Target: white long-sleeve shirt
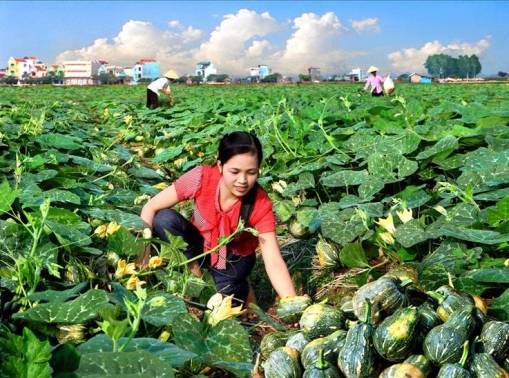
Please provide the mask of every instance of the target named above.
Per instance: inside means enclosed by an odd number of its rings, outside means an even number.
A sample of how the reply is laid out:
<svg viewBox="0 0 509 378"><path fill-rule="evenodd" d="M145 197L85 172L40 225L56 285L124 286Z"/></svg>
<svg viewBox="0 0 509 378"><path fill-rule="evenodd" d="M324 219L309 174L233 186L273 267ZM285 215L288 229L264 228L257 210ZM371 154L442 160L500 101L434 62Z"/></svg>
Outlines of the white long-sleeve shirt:
<svg viewBox="0 0 509 378"><path fill-rule="evenodd" d="M149 84L147 88L152 91L158 94L158 95L162 94L159 92L163 89L169 89L170 85L170 81L167 78L164 77L157 79Z"/></svg>

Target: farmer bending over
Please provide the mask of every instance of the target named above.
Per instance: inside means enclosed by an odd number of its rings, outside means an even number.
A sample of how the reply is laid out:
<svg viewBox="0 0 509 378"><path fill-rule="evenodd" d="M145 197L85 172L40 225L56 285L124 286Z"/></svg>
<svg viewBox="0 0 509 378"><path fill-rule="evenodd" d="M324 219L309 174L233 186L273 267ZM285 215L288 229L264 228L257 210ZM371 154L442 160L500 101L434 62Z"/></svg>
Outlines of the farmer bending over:
<svg viewBox="0 0 509 378"><path fill-rule="evenodd" d="M189 259L217 246L220 238L230 236L236 229L240 218L245 219L248 226L254 228L258 233L257 237L248 232L242 232L230 243L202 259L190 263L191 271L196 275L201 276L201 267L208 268L214 280L218 292L229 295L247 304L255 301L254 293L247 280L256 260L255 250L259 245L267 274L274 289L280 297L295 296L295 290L285 262L281 255L275 232L276 226L271 202L267 194L257 182L262 156L262 147L256 135L245 132L234 132L224 136L219 144L217 164L213 166L198 166L184 174L170 186L149 200L142 210L141 217L152 229L154 236L167 241L166 232L183 237L189 247L184 253ZM171 208L178 203L190 199L194 200L194 212L191 221L186 220L183 216Z"/></svg>
<svg viewBox="0 0 509 378"><path fill-rule="evenodd" d="M174 99L171 90L170 83L179 78L178 75L174 70L170 70L165 73L164 77L159 78L150 83L147 88L147 102L146 106L151 109L157 108L159 103L159 98L161 94L165 94L169 100L170 106L174 105Z"/></svg>
<svg viewBox="0 0 509 378"><path fill-rule="evenodd" d="M378 68L374 66L370 66L367 72L368 72L369 75L367 79L366 83L363 90L367 91L369 86L371 86L371 90L370 91L372 96L376 96L376 97L384 95L383 91L382 86L384 79L382 76L377 74Z"/></svg>

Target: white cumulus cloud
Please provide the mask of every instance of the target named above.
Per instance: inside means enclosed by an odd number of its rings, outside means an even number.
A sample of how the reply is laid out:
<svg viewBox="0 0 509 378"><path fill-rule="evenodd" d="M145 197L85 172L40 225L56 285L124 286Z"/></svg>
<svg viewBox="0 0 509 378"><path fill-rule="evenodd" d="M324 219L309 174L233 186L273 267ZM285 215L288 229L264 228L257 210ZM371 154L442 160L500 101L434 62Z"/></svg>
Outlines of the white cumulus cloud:
<svg viewBox="0 0 509 378"><path fill-rule="evenodd" d="M285 49L281 53L279 57L277 53L276 56L280 62L276 63L281 69L293 74L306 72L307 68L311 66L319 67L322 72L335 71L341 62L349 58L360 54L357 52L349 52L345 51L340 48L340 38L345 29L336 14L332 12L328 12L320 16L314 13L305 13L293 20L293 29L296 29L287 41Z"/></svg>
<svg viewBox="0 0 509 378"><path fill-rule="evenodd" d="M175 21L169 21L174 27L182 30L165 30L158 28L150 22L131 20L123 25L119 33L112 39L101 38L97 39L90 45L79 49L64 51L57 56L56 61L61 62L65 60L82 59L88 60L103 59L113 64L131 66L141 58L153 58L161 61L162 69L174 68L181 72L186 72L189 68L189 60L193 59L192 52L202 35L202 30L189 26L185 28Z"/></svg>
<svg viewBox="0 0 509 378"><path fill-rule="evenodd" d="M260 13L246 9L240 9L237 13L224 15L222 20L218 26L212 32L208 41L202 43L195 55L198 60L211 60L221 72L230 72L234 73L245 72L249 66L257 62L250 58L260 56L268 46L268 41L253 41L253 38L263 37L279 30L281 25L267 12Z"/></svg>
<svg viewBox="0 0 509 378"><path fill-rule="evenodd" d="M379 32L380 30L379 22L378 18L365 18L367 19L358 20L354 20L351 22L352 26L353 29L358 32L367 31Z"/></svg>
<svg viewBox="0 0 509 378"><path fill-rule="evenodd" d="M393 69L400 72L407 71L415 71L419 72L424 71L424 63L429 55L438 54L446 54L456 57L460 55L473 55L471 54L482 55L490 46L490 41L489 36L474 43L460 42L451 43L447 45L444 45L437 40L425 43L421 48L408 48L393 52L387 55L391 62Z"/></svg>

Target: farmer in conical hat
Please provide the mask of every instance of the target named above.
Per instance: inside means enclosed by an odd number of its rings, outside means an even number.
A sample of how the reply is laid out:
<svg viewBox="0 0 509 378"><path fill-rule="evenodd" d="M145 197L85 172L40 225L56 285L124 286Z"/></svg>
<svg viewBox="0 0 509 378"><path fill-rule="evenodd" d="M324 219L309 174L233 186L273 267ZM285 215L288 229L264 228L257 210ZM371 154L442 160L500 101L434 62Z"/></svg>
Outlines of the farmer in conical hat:
<svg viewBox="0 0 509 378"><path fill-rule="evenodd" d="M378 68L374 66L370 66L367 72L368 72L369 75L366 81L366 83L364 87L364 90L368 90L369 86L371 86L371 90L370 91L373 97L374 96L383 96L383 90L382 86L384 79L382 76L377 74L378 70Z"/></svg>
<svg viewBox="0 0 509 378"><path fill-rule="evenodd" d="M234 299L245 304L255 301L254 293L248 282L248 277L254 266L256 258L255 250L260 250L268 277L280 298L296 296L295 289L286 264L281 254L276 235L276 222L272 207L272 202L263 188L257 183L262 157L262 145L255 134L242 131L236 131L223 136L219 144L216 165L200 165L183 174L171 185L152 198L144 205L140 216L148 227L143 233L168 241L168 233L182 237L187 244L187 249L183 252L188 259L195 259L189 266L192 273L201 277L201 268L207 269L213 277L217 291L225 295L233 295ZM193 217L189 221L172 208L178 203L191 199L194 203ZM232 237L241 221L257 232L253 233L245 231ZM150 251L146 251L137 260L142 267L150 257ZM224 245L222 240L228 240L229 235L232 239ZM206 250L212 253L203 255Z"/></svg>
<svg viewBox="0 0 509 378"><path fill-rule="evenodd" d="M151 109L154 109L158 107L159 99L160 95L163 94L167 96L169 100L171 107L174 103L174 99L171 91L170 84L179 77L176 71L170 69L165 73L164 77L159 78L149 84L147 88L147 102L146 106Z"/></svg>

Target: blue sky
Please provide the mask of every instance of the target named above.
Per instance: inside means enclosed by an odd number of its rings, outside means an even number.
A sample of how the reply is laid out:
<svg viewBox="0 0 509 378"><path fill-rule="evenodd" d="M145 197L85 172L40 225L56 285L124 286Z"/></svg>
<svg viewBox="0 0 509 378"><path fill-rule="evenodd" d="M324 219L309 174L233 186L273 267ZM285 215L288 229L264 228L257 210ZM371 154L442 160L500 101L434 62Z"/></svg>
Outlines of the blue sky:
<svg viewBox="0 0 509 378"><path fill-rule="evenodd" d="M90 1L28 2L0 1L0 33L2 40L0 51L0 66L6 66L9 56L36 55L48 63L70 59L105 59L118 65L130 65L140 58L157 58L164 68L174 68L183 73L192 72L195 62L202 59L212 59L220 72L242 75L252 65L267 63L280 72L291 74L302 72L310 65L322 67L322 72L344 72L358 66L363 69L372 64L379 66L384 72L424 71L422 64L428 54L441 52L454 55L475 53L480 56L484 74L492 74L500 70L509 71L509 33L507 25L509 2L499 1L450 2L428 1L362 1L348 2L320 1L226 1L220 2L196 1L188 2Z"/></svg>

